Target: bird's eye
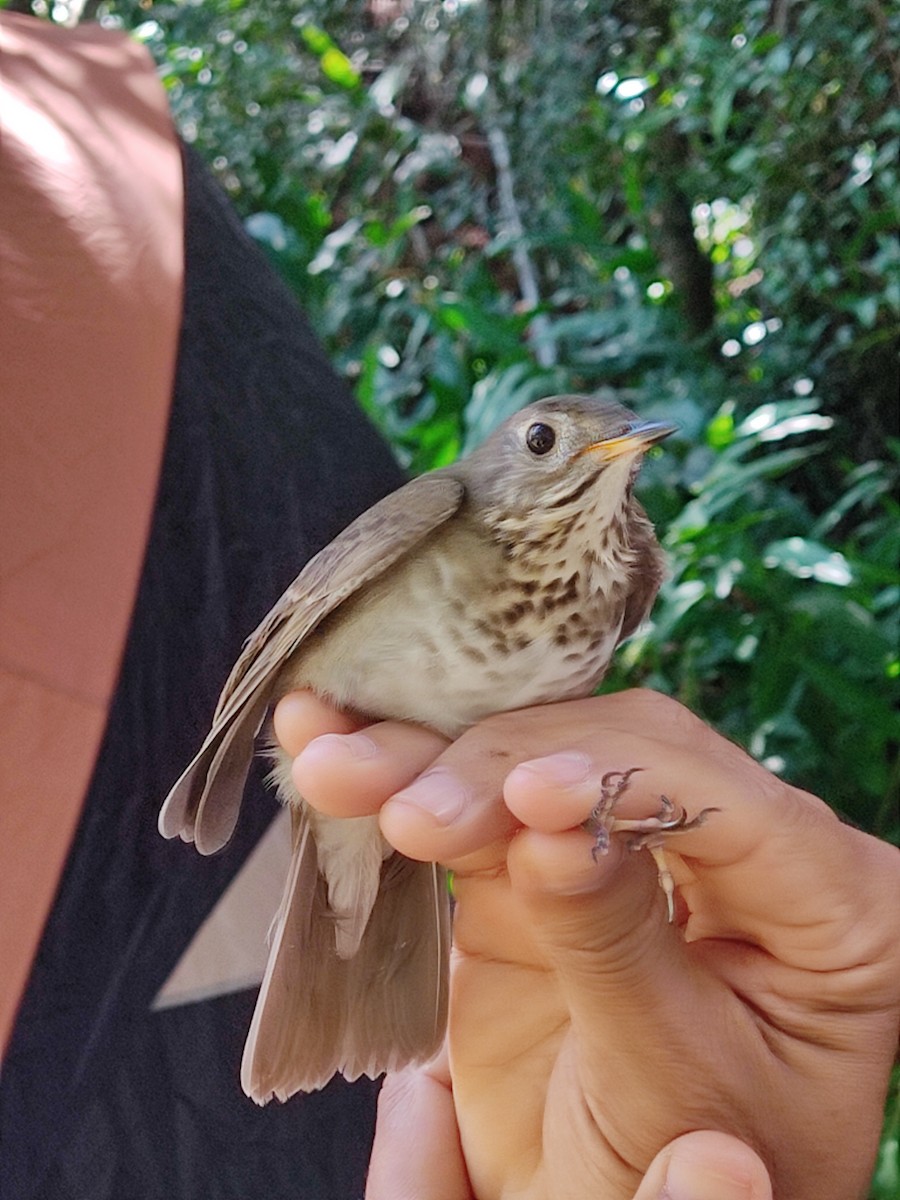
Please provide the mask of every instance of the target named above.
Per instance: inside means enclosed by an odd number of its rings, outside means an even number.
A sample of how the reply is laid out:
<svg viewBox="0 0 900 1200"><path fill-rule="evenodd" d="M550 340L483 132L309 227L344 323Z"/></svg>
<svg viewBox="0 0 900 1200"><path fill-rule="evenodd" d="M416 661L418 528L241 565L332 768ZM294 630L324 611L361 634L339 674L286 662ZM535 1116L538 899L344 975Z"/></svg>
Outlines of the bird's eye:
<svg viewBox="0 0 900 1200"><path fill-rule="evenodd" d="M554 447L556 440L556 432L552 427L544 423L534 423L528 429L526 435L526 444L532 453L539 456L545 455Z"/></svg>

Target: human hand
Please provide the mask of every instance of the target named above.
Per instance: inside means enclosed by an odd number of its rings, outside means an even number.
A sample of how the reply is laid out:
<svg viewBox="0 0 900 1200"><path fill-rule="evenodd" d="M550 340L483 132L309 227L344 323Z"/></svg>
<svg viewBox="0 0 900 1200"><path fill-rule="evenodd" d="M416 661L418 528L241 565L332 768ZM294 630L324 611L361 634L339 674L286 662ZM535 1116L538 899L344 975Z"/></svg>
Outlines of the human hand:
<svg viewBox="0 0 900 1200"><path fill-rule="evenodd" d="M366 1200L476 1200L469 1181L460 1141L446 1052L433 1062L387 1076L379 1096L377 1127L367 1182ZM633 1200L772 1200L772 1192L766 1167L753 1151L730 1135L709 1131L695 1131L677 1138L654 1158L635 1195Z"/></svg>
<svg viewBox="0 0 900 1200"><path fill-rule="evenodd" d="M717 1129L734 1135L761 1152L779 1196L842 1200L863 1194L874 1153L887 1074L896 1046L900 993L900 860L892 848L839 823L823 803L780 782L674 702L648 692L633 692L500 715L476 726L451 746L429 731L385 722L347 739L357 723L302 694L287 698L276 713L276 730L295 762L295 782L310 802L332 813L379 812L386 837L406 855L443 860L454 869L457 904L451 1001L450 1058L454 1105L468 1184L478 1200L512 1190L522 1197L630 1196L659 1149L689 1130ZM596 800L602 774L642 766L616 810L621 816L652 816L663 792L693 815L706 806L722 811L669 843L679 888L679 923L669 927L650 856L629 854L621 838L595 863L589 835L579 828ZM318 733L339 733L307 745Z"/></svg>

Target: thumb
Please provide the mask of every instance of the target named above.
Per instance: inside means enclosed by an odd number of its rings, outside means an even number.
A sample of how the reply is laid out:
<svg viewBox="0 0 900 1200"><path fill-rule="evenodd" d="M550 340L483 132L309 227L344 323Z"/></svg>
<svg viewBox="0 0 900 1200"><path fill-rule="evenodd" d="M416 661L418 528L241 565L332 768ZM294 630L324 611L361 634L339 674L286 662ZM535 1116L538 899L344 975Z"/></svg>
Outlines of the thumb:
<svg viewBox="0 0 900 1200"><path fill-rule="evenodd" d="M772 1189L768 1173L760 1158L747 1146L732 1136L712 1131L697 1131L681 1136L669 1144L652 1162L633 1200L772 1200Z"/></svg>

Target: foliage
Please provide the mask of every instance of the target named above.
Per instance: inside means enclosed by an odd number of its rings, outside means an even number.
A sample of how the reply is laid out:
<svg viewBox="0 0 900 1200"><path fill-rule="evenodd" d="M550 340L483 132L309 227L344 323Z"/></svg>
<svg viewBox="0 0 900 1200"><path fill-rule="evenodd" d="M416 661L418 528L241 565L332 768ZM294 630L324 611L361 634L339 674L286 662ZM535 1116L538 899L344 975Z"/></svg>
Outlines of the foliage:
<svg viewBox="0 0 900 1200"><path fill-rule="evenodd" d="M814 521L803 499L784 487L791 471L815 454L816 447L790 445L822 419L805 401L767 403L736 426L727 411L707 427L706 454L687 454L693 498L670 520L665 538L672 569L649 628L623 650L621 672L629 669L647 684L679 695L776 772L801 782L862 824L897 837L897 813L887 801L892 784L889 771L899 727L885 705L887 690L899 671L896 613L899 597L894 563L900 552L900 526L889 483L898 475L871 464L847 471L847 488L839 502ZM828 534L848 499L860 524L839 550L829 545Z"/></svg>
<svg viewBox="0 0 900 1200"><path fill-rule="evenodd" d="M899 731L886 697L897 676L897 460L889 441L900 281L897 240L898 78L883 46L899 16L875 5L852 11L834 2L730 5L712 0L585 5L292 2L270 8L252 0L149 4L144 0L100 9L131 26L155 53L184 134L205 152L261 242L310 310L338 364L356 380L358 397L414 471L447 462L508 413L539 394L611 384L628 387L641 412L678 419L682 441L645 472L645 497L666 532L673 568L652 627L628 647L613 682L638 679L679 695L777 770L829 797L868 826L896 835L889 774Z"/></svg>
<svg viewBox="0 0 900 1200"><path fill-rule="evenodd" d="M895 1200L900 1193L900 1066L895 1066L892 1076L885 1113L884 1129L874 1177L872 1181L871 1200Z"/></svg>

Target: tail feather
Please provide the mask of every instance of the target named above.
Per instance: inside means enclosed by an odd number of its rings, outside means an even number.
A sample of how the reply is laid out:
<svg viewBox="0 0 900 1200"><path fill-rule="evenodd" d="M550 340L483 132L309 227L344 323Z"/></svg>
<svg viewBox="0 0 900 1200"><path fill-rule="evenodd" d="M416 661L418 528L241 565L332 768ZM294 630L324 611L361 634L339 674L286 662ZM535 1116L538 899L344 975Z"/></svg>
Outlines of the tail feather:
<svg viewBox="0 0 900 1200"><path fill-rule="evenodd" d="M315 1063L312 1078L307 1073L294 1089L289 1086L292 1068L306 1053L333 1040L325 1018L335 1019L335 1009L323 1000L334 991L337 957L334 951L334 926L328 921L325 882L317 872L315 847L308 822L294 818L294 848L283 898L270 935L270 953L243 1054L240 1079L245 1093L261 1105L274 1097L285 1099L301 1086L310 1091L326 1082L317 1078L321 1071ZM309 975L309 963L315 961L318 969L315 989ZM297 1014L298 999L306 999Z"/></svg>
<svg viewBox="0 0 900 1200"><path fill-rule="evenodd" d="M245 1092L259 1104L323 1087L338 1071L350 1080L431 1058L440 1046L446 1021L449 925L447 896L441 869L393 856L384 866L385 885L380 891L357 954L345 960L336 952L334 919L328 908L326 884L317 867L315 844L305 815L296 813L294 850L283 901L276 920L270 955L243 1056L241 1079Z"/></svg>
<svg viewBox="0 0 900 1200"><path fill-rule="evenodd" d="M349 965L347 1024L344 1037L344 1055L349 1068L359 1074L374 1075L433 1057L443 1041L447 1018L449 946L450 942L449 901L445 871L435 864L415 862L396 853L383 867L383 882L360 949Z"/></svg>

